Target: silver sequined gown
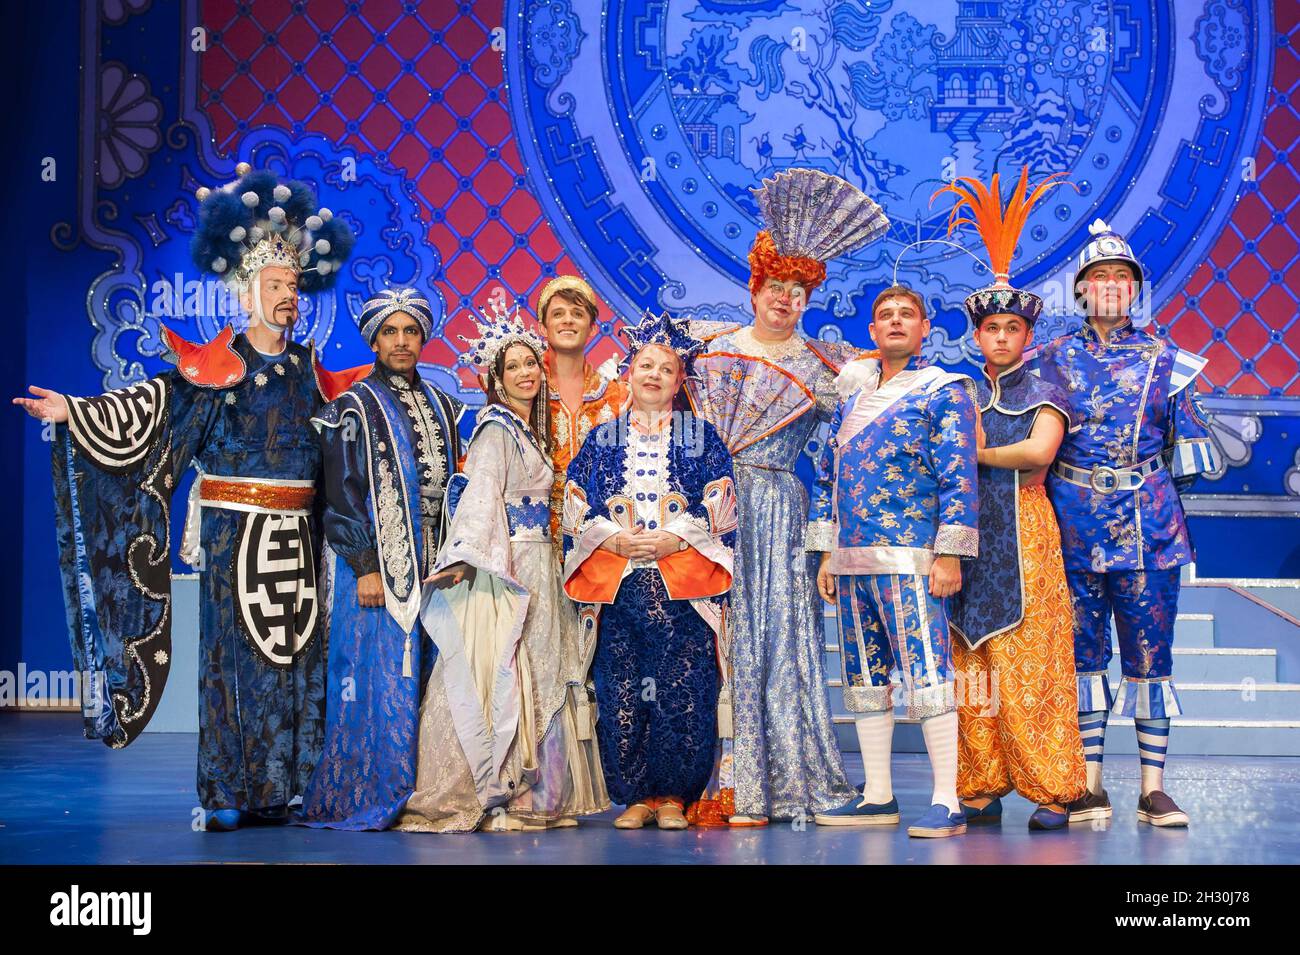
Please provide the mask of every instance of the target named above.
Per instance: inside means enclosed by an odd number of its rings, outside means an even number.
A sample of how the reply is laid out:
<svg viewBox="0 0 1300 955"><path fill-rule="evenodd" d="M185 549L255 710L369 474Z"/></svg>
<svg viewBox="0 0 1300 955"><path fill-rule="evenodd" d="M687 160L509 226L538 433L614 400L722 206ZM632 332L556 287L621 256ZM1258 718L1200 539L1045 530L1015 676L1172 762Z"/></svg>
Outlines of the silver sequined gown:
<svg viewBox="0 0 1300 955"><path fill-rule="evenodd" d="M855 794L845 775L827 701L824 661L823 603L815 590L819 554L805 551L808 504L807 490L793 469L820 421L829 419L835 404L834 371L806 346L791 357L769 359L800 380L816 395L817 403L793 422L734 455L739 523L732 600L732 653L735 805L737 814L787 819L841 806ZM709 351L753 353L744 330L712 340Z"/></svg>

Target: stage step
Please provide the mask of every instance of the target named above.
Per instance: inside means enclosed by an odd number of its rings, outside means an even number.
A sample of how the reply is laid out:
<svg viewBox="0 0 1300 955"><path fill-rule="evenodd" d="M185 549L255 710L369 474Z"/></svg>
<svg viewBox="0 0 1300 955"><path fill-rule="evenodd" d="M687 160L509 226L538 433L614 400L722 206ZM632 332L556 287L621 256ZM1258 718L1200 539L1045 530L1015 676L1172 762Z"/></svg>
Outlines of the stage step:
<svg viewBox="0 0 1300 955"><path fill-rule="evenodd" d="M1194 719L1221 720L1300 720L1300 684L1243 681L1231 683L1184 683L1176 680L1177 693L1185 716Z"/></svg>
<svg viewBox="0 0 1300 955"><path fill-rule="evenodd" d="M1226 683L1252 679L1257 683L1274 683L1277 679L1277 650L1270 648L1192 648L1175 646L1172 652L1174 681L1178 685L1185 683ZM1117 689L1121 678L1121 666L1117 649L1109 669L1110 682L1113 689Z"/></svg>
<svg viewBox="0 0 1300 955"><path fill-rule="evenodd" d="M1211 648L1215 646L1215 618L1213 614L1205 613L1178 613L1175 623L1175 645L1184 648Z"/></svg>

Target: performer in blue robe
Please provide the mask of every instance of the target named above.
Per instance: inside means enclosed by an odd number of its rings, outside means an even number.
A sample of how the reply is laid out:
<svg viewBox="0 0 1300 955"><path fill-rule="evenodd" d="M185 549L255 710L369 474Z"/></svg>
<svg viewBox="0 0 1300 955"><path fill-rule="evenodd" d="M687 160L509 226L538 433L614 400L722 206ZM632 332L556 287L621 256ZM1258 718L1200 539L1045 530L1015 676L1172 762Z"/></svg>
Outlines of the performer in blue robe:
<svg viewBox="0 0 1300 955"><path fill-rule="evenodd" d="M194 345L163 328L176 367L142 383L90 398L70 398L32 386L36 399L15 399L35 417L59 423L52 449L61 569L75 664L86 677L83 699L86 735L120 749L144 730L164 690L171 658L170 513L172 492L192 461L199 472L191 493L181 557L199 569L199 721L198 796L210 830L237 827L243 811L283 822L290 801L302 792L320 750L323 684L313 491L321 457L308 421L321 405L321 386L335 379L316 365L313 351L289 340L300 292L325 288L352 247L352 234L302 185L239 165L240 180L216 191L200 189L200 225L192 250L199 265L234 282L250 318L247 334L228 327L207 345Z"/></svg>
<svg viewBox="0 0 1300 955"><path fill-rule="evenodd" d="M420 380L416 368L421 349L432 333L432 313L427 301L411 289L383 292L365 304L361 317L362 333L377 356L372 372L311 419L320 432L326 505L324 514L323 625L328 647L325 737L323 755L305 793L301 816L304 824L341 829L385 829L394 821L414 788L420 692L433 647L418 624L421 585L441 547L443 498L461 453L457 425L465 405Z"/></svg>
<svg viewBox="0 0 1300 955"><path fill-rule="evenodd" d="M718 656L727 624L727 597L732 581L737 506L730 455L714 428L690 412L671 411L689 361L704 345L664 315L628 329L631 405L620 417L593 430L568 468L564 508L566 594L580 603L582 627L597 634L592 671L598 708L597 737L611 799L628 807L614 825L638 830L653 819L660 829L686 829L685 806L700 796L713 772L720 673Z"/></svg>
<svg viewBox="0 0 1300 955"><path fill-rule="evenodd" d="M804 336L798 328L806 304L827 273L827 262L881 237L890 224L878 205L850 183L817 170L789 169L764 182L754 195L768 229L759 232L749 253L752 326L694 322L691 331L708 342L708 350L697 359L687 388L694 411L716 428L734 457L739 521L729 654L724 655L724 683L718 709L722 752L719 793L697 809L701 821L714 818L738 827L766 825L768 819L799 820L843 804L854 792L845 775L826 695L824 615L815 587L819 552L833 547L827 528L807 523L808 495L794 468L836 406L835 375L862 351L847 342L826 342Z"/></svg>

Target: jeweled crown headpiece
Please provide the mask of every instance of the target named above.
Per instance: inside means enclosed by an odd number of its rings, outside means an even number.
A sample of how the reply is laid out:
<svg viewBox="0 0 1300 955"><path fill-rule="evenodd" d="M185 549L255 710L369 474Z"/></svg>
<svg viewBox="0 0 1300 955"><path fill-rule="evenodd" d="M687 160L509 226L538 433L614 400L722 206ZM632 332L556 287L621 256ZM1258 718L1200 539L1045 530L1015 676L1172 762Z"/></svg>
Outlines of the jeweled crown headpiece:
<svg viewBox="0 0 1300 955"><path fill-rule="evenodd" d="M458 337L468 346L458 359L461 364L478 367L486 372L492 368L498 354L510 344L521 343L531 346L540 359L547 349L546 341L526 326L521 319L518 306L509 312L501 298L492 298L483 312L484 319L470 315L480 336L475 338Z"/></svg>
<svg viewBox="0 0 1300 955"><path fill-rule="evenodd" d="M751 271L750 289L755 293L771 275L796 279L810 292L825 279L827 261L856 250L883 236L891 224L879 205L859 189L843 179L815 169L793 168L778 173L753 192L766 228L758 233L749 256Z"/></svg>
<svg viewBox="0 0 1300 955"><path fill-rule="evenodd" d="M426 344L432 335L433 315L429 302L414 288L407 287L399 289L384 289L364 303L358 322L363 338L372 346L380 329L389 317L398 312L404 312L416 320L422 328Z"/></svg>
<svg viewBox="0 0 1300 955"><path fill-rule="evenodd" d="M253 171L247 162L236 165L238 180L213 190L203 186L195 192L200 204L197 231L191 243L191 255L198 266L241 288L246 288L260 269L274 265L299 273L299 290L309 292L330 287L356 242L348 224L334 216L328 208L318 207L313 189L299 181L282 182L269 170Z"/></svg>
<svg viewBox="0 0 1300 955"><path fill-rule="evenodd" d="M618 366L621 373L625 372L638 352L648 346L655 345L665 347L677 354L687 374L691 371L692 360L706 348L706 343L695 337L689 332L689 321L685 319L672 319L666 311L657 316L647 310L637 325L624 325L620 332L628 344L628 351Z"/></svg>
<svg viewBox="0 0 1300 955"><path fill-rule="evenodd" d="M973 225L983 242L994 278L993 284L967 295L963 307L976 329L985 317L996 314L1015 314L1032 325L1042 312L1043 302L1039 295L1011 286L1009 267L1030 210L1052 186L1061 184L1062 172L1048 176L1032 190L1028 190L1028 166L1024 166L1013 194L1004 206L1001 199L999 174L995 172L988 187L973 178L963 177L933 193L930 202L943 193L952 193L958 197L949 214L947 235L961 224ZM969 210L970 218L959 214L964 210Z"/></svg>

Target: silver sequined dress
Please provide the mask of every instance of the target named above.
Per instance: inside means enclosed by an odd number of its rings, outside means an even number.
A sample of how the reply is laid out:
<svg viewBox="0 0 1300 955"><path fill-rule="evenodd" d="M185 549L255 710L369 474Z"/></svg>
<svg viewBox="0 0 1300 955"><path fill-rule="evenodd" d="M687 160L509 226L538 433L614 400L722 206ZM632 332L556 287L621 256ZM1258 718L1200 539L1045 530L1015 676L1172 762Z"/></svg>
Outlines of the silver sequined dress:
<svg viewBox="0 0 1300 955"><path fill-rule="evenodd" d="M754 355L780 367L812 393L815 402L804 401L806 411L758 441L733 452L739 521L732 600L732 686L735 806L737 814L789 819L841 806L855 794L844 773L827 700L824 664L823 604L815 589L819 554L806 550L808 499L806 488L793 469L820 421L827 420L835 408L834 369L858 353L853 347L814 341L817 353L801 337L767 350L744 328L709 341L709 351L737 356ZM732 369L743 368L749 377L769 381L775 373L738 357ZM724 421L719 428L725 439L733 432Z"/></svg>

